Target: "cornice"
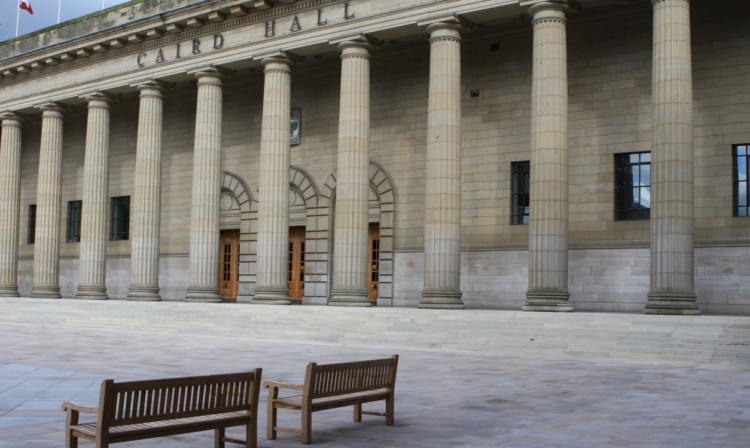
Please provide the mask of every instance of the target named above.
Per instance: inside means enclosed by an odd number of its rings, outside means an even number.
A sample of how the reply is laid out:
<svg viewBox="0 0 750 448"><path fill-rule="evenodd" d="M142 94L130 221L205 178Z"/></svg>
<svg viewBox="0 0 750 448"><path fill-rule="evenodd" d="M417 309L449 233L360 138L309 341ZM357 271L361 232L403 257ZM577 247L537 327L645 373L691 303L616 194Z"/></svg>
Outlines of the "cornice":
<svg viewBox="0 0 750 448"><path fill-rule="evenodd" d="M152 16L28 52L0 61L0 86L10 84L61 71L78 68L85 65L174 43L232 28L261 23L268 20L331 4L346 3L347 0L316 0L256 1L252 2L232 0L225 0L207 4L203 2L182 7L173 11ZM268 9L249 9L245 4L268 4Z"/></svg>

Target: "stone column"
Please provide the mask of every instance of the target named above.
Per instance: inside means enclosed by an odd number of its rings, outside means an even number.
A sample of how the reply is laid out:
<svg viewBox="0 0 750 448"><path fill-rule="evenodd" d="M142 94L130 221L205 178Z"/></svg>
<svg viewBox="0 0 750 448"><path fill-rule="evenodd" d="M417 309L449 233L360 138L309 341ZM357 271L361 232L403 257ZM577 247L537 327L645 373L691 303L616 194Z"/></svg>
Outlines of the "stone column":
<svg viewBox="0 0 750 448"><path fill-rule="evenodd" d="M252 303L273 304L291 304L288 295L288 257L289 229L288 225L289 199L290 136L289 132L291 72L289 59L281 57L263 58L265 79L260 154L260 167L258 201L257 268L257 284Z"/></svg>
<svg viewBox="0 0 750 448"><path fill-rule="evenodd" d="M79 268L79 282L76 299L108 300L106 290L106 255L108 239L109 209L109 190L108 179L110 119L110 107L111 97L101 92L95 92L84 97L88 103L88 117L84 165Z"/></svg>
<svg viewBox="0 0 750 448"><path fill-rule="evenodd" d="M219 222L219 209L221 165L222 97L222 86L223 72L213 66L194 73L198 80L197 107L196 114L190 228L190 284L187 290L186 301L220 302L218 279L220 239Z"/></svg>
<svg viewBox="0 0 750 448"><path fill-rule="evenodd" d="M429 25L426 30L430 35L430 75L428 105L427 152L426 173L424 255L424 286L420 308L445 308L462 309L460 284L461 230L461 82L460 33L462 29L461 24L444 22Z"/></svg>
<svg viewBox="0 0 750 448"><path fill-rule="evenodd" d="M652 135L651 234L650 257L650 290L644 312L648 314L667 314L698 315L700 311L697 305L694 284L694 164L692 115L693 111L689 0L653 0L654 21L653 26L652 111L653 126Z"/></svg>
<svg viewBox="0 0 750 448"><path fill-rule="evenodd" d="M542 1L528 9L533 18L533 66L532 75L530 205L529 236L529 286L523 311L573 311L569 303L568 280L568 101L566 23L567 1Z"/></svg>
<svg viewBox="0 0 750 448"><path fill-rule="evenodd" d="M21 118L13 113L7 112L0 115L2 122L2 133L0 139L0 297L19 297L17 282L19 224L20 198L20 168L22 133Z"/></svg>
<svg viewBox="0 0 750 448"><path fill-rule="evenodd" d="M163 104L163 96L164 84L153 80L149 80L136 85L140 93L140 98L136 156L135 177L130 225L131 253L130 284L127 299L143 301L161 301L159 293L159 262L160 216Z"/></svg>
<svg viewBox="0 0 750 448"><path fill-rule="evenodd" d="M335 197L334 263L332 297L329 304L340 306L371 306L368 296L367 282L368 264L369 151L370 105L370 84L369 63L371 46L366 40L352 40L339 43L342 61L337 164L337 183Z"/></svg>
<svg viewBox="0 0 750 448"><path fill-rule="evenodd" d="M62 179L62 153L63 107L57 103L51 102L38 106L42 111L42 123L37 194L36 222L34 251L32 298L60 298L59 285L59 261Z"/></svg>

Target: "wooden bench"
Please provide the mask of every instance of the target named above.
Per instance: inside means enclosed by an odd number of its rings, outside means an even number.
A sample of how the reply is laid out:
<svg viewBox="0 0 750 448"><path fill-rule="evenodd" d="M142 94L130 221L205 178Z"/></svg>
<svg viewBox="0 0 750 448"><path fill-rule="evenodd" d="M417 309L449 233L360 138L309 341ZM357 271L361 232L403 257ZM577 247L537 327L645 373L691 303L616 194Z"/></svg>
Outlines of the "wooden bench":
<svg viewBox="0 0 750 448"><path fill-rule="evenodd" d="M215 430L215 448L223 448L226 442L237 443L253 448L257 446L257 409L262 369L256 369L252 372L126 382L115 382L109 379L102 382L98 408L68 402L62 403L62 410L67 412L66 427L66 448L78 448L78 438L94 440L97 448L104 448L115 443L210 430ZM246 441L225 438L226 427L246 426ZM96 414L96 422L79 423L80 412Z"/></svg>
<svg viewBox="0 0 750 448"><path fill-rule="evenodd" d="M307 365L304 385L293 385L270 381L265 381L262 387L269 388L268 405L267 436L269 440L275 439L277 430L301 434L302 443L307 444L311 443L311 416L312 412L354 405L354 422L360 422L363 414L385 416L387 425L394 425L394 391L398 359L398 355L394 355L390 358L355 362L320 365L313 363ZM301 429L281 427L277 426L277 410L281 408L301 411ZM385 413L368 412L362 411L362 403L385 400ZM302 391L296 395L278 398L280 388Z"/></svg>

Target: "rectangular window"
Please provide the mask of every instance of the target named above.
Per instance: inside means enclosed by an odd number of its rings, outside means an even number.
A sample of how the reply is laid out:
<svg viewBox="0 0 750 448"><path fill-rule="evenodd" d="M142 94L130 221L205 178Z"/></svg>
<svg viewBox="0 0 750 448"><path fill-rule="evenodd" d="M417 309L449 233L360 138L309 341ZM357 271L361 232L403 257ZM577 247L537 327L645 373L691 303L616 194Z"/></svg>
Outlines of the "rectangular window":
<svg viewBox="0 0 750 448"><path fill-rule="evenodd" d="M81 217L82 209L82 203L81 199L76 201L69 201L68 204L67 235L67 242L71 243L80 242Z"/></svg>
<svg viewBox="0 0 750 448"><path fill-rule="evenodd" d="M129 240L129 228L130 196L124 196L122 197L113 197L111 201L111 240Z"/></svg>
<svg viewBox="0 0 750 448"><path fill-rule="evenodd" d="M747 175L750 171L750 144L742 144L740 145L734 145L733 152L733 215L737 217L746 217L750 216L750 205L748 202L750 195L750 182Z"/></svg>
<svg viewBox="0 0 750 448"><path fill-rule="evenodd" d="M517 225L529 223L530 185L530 161L512 162L512 219L511 224Z"/></svg>
<svg viewBox="0 0 750 448"><path fill-rule="evenodd" d="M27 240L27 244L34 244L35 242L36 215L36 204L31 204L33 205L29 205L28 212L28 217Z"/></svg>
<svg viewBox="0 0 750 448"><path fill-rule="evenodd" d="M651 156L650 152L615 154L615 220L641 220L650 219L650 174Z"/></svg>

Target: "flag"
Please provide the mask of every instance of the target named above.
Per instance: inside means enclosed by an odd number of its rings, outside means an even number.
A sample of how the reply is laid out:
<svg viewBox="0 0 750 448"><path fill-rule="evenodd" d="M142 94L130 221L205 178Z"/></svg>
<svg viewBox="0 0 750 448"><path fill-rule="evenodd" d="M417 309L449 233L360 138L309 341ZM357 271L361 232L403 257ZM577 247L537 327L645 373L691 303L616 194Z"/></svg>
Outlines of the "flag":
<svg viewBox="0 0 750 448"><path fill-rule="evenodd" d="M21 10L22 9L23 9L30 13L29 14L33 15L33 11L30 1L22 0L21 1L19 6Z"/></svg>

